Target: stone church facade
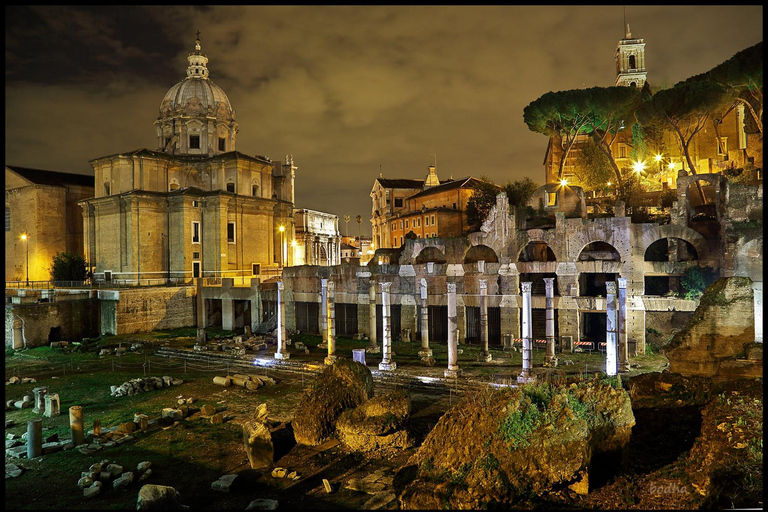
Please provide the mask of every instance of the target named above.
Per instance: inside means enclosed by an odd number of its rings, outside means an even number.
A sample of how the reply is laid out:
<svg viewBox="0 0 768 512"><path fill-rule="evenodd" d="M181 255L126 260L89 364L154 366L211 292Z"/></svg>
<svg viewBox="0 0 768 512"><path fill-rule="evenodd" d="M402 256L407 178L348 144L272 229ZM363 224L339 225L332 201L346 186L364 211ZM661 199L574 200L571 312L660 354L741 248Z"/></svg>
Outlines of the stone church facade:
<svg viewBox="0 0 768 512"><path fill-rule="evenodd" d="M162 100L155 123L158 149L144 149L98 158L90 162L95 173L95 196L79 202L83 216L86 260L90 262L96 280L117 280L133 284L184 283L198 277L217 279L234 277L246 284L252 277L265 278L277 275L286 262L281 259L281 241L293 239L294 183L296 168L290 155L282 163L263 156L249 156L236 150L237 124L234 111L224 91L210 80L206 58L197 39L194 52L189 54L186 78L172 87Z"/></svg>

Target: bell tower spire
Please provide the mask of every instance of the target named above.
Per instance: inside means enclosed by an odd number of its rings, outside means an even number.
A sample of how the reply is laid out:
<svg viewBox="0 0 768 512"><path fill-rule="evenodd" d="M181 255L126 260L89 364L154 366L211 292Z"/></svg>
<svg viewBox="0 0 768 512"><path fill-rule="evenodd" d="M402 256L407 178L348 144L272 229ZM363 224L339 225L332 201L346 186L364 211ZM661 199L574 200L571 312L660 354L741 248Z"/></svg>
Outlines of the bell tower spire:
<svg viewBox="0 0 768 512"><path fill-rule="evenodd" d="M647 79L647 74L645 64L645 44L644 39L632 38L630 26L625 17L625 31L624 38L619 41L616 51L616 86L626 86L642 88Z"/></svg>

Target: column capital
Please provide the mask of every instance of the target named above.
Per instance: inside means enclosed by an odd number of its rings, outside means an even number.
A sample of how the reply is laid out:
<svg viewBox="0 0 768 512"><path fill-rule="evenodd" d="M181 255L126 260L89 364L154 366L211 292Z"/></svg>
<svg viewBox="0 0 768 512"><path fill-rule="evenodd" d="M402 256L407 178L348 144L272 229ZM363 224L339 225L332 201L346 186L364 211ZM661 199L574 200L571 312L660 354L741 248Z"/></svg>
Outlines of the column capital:
<svg viewBox="0 0 768 512"><path fill-rule="evenodd" d="M450 294L455 294L456 292L457 286L455 282L451 282L447 283L447 292Z"/></svg>
<svg viewBox="0 0 768 512"><path fill-rule="evenodd" d="M520 284L522 294L523 293L531 293L532 283L533 282L521 282Z"/></svg>
<svg viewBox="0 0 768 512"><path fill-rule="evenodd" d="M488 284L487 279L479 279L479 284L480 292L482 293L487 292L487 290Z"/></svg>
<svg viewBox="0 0 768 512"><path fill-rule="evenodd" d="M618 284L618 288L621 289L626 289L627 283L627 278L623 278L619 277L618 279L617 277Z"/></svg>
<svg viewBox="0 0 768 512"><path fill-rule="evenodd" d="M611 294L615 295L616 293L616 283L612 281L608 281L607 283L606 281L606 290L607 294Z"/></svg>
<svg viewBox="0 0 768 512"><path fill-rule="evenodd" d="M285 288L284 287L283 281L278 281L277 284L277 288L280 292L281 291Z"/></svg>
<svg viewBox="0 0 768 512"><path fill-rule="evenodd" d="M390 282L381 282L383 283L379 283L383 292L389 292L389 290L391 286L392 283Z"/></svg>
<svg viewBox="0 0 768 512"><path fill-rule="evenodd" d="M545 283L545 287L547 294L551 294L552 291L553 293L554 282L554 278L543 278L543 279Z"/></svg>

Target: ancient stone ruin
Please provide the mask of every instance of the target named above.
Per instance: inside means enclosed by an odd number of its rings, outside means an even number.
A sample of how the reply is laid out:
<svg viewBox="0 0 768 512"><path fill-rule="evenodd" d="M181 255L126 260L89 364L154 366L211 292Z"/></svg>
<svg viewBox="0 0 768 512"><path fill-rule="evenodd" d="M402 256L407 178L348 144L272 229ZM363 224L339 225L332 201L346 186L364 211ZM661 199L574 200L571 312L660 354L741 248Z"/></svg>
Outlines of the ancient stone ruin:
<svg viewBox="0 0 768 512"><path fill-rule="evenodd" d="M307 388L294 414L293 429L297 443L312 446L320 444L335 434L336 423L340 415L347 409L356 407L372 397L374 392L372 374L366 366L340 357L335 363L324 369L311 386Z"/></svg>
<svg viewBox="0 0 768 512"><path fill-rule="evenodd" d="M168 375L161 377L157 377L135 378L125 382L119 386L111 386L111 396L117 397L124 396L130 396L139 393L151 391L164 387L168 387L174 385L179 385L183 383L183 379L174 379Z"/></svg>
<svg viewBox="0 0 768 512"><path fill-rule="evenodd" d="M399 495L400 507L406 509L471 509L519 506L530 494L541 494L554 489L570 488L571 492L586 494L589 488L588 478L592 459L597 453L619 451L628 444L632 426L635 422L628 394L622 389L616 389L607 383L594 381L566 387L555 387L548 384L532 384L521 388L497 390L487 389L468 396L443 415L417 452L396 477L406 483Z"/></svg>
<svg viewBox="0 0 768 512"><path fill-rule="evenodd" d="M366 452L389 448L405 449L413 445L414 441L406 427L406 422L411 410L411 404L410 397L406 390L399 390L387 394L371 398L356 408L343 412L339 418L336 427L338 439L353 450Z"/></svg>

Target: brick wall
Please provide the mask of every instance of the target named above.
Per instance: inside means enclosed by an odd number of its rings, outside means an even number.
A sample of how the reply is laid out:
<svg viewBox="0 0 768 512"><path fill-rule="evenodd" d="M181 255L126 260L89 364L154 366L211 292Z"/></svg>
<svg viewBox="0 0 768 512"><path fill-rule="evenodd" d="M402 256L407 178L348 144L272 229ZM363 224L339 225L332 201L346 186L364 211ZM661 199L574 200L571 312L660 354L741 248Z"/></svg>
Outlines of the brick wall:
<svg viewBox="0 0 768 512"><path fill-rule="evenodd" d="M171 329L183 327L192 327L196 325L195 287L185 287L144 288L127 290L120 290L116 310L116 316L117 334L126 334L163 329Z"/></svg>

